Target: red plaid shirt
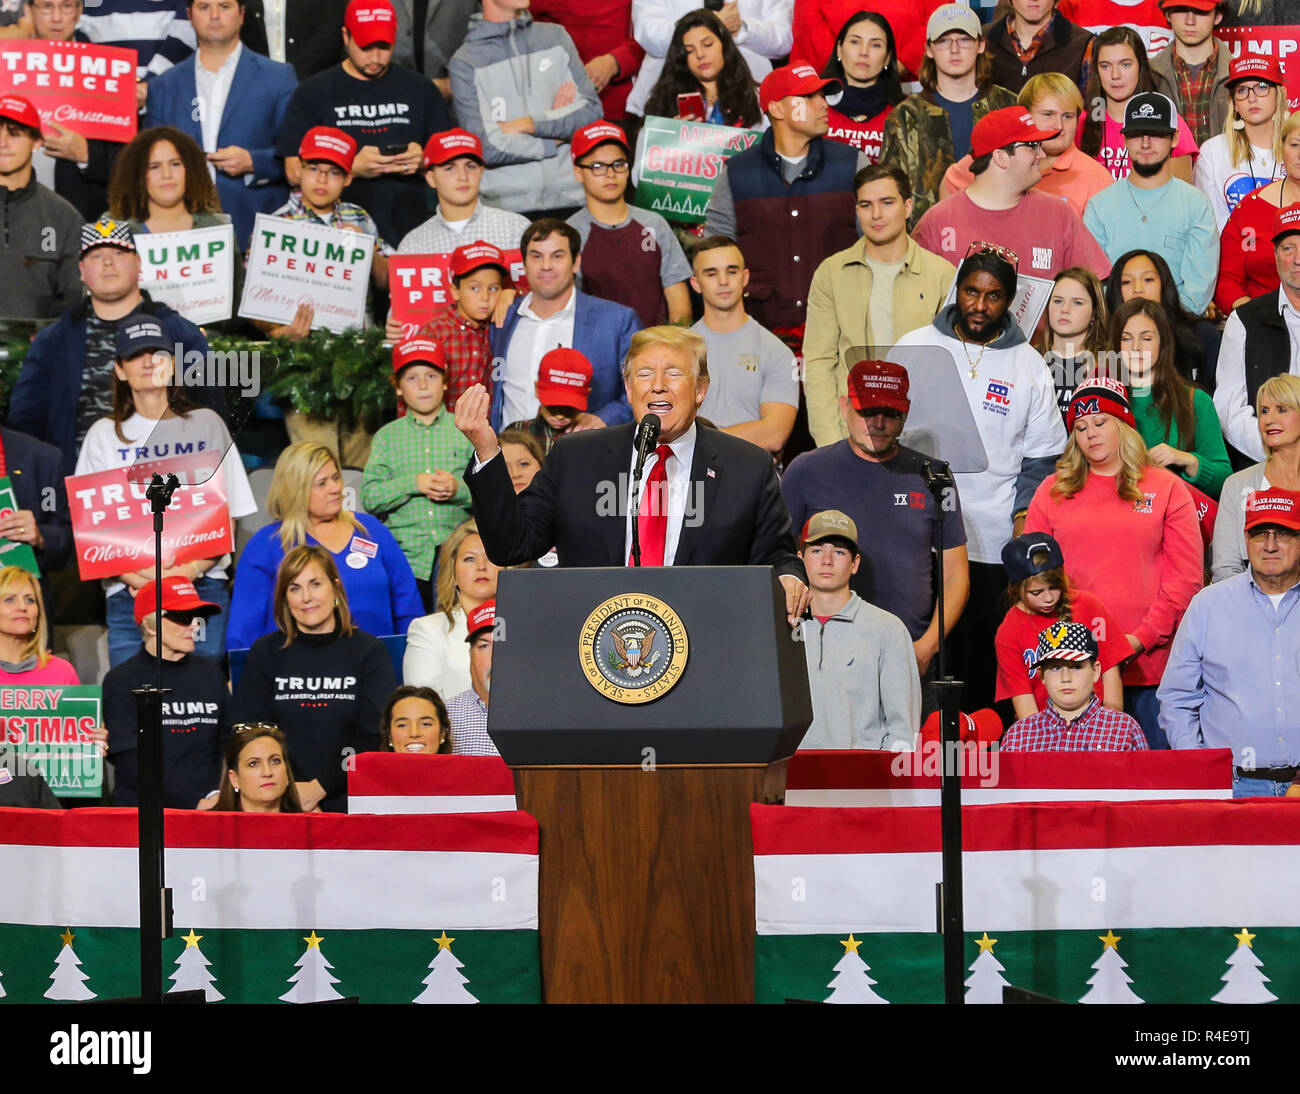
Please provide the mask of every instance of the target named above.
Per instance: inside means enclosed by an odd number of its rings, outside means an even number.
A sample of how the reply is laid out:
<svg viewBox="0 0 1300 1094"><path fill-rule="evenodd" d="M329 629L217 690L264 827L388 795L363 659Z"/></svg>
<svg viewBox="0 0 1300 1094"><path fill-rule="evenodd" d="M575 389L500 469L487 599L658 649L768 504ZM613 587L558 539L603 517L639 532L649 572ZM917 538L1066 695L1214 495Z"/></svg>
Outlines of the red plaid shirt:
<svg viewBox="0 0 1300 1094"><path fill-rule="evenodd" d="M1139 724L1128 714L1105 707L1094 693L1084 712L1068 724L1049 702L1046 709L1013 724L1003 738L1000 747L1002 751L1109 751L1148 750L1148 745Z"/></svg>
<svg viewBox="0 0 1300 1094"><path fill-rule="evenodd" d="M1180 111L1198 145L1202 144L1214 134L1209 131L1209 123L1212 92L1217 72L1217 55L1221 45L1216 38L1210 58L1194 73L1183 61L1175 48L1172 60L1172 65L1182 105Z"/></svg>
<svg viewBox="0 0 1300 1094"><path fill-rule="evenodd" d="M1014 27L1014 13L1009 13L1006 17L1006 26L1008 33L1008 39L1014 52L1023 65L1034 59L1037 53L1046 41L1053 28L1055 18L1049 18L1035 34L1027 48L1021 46L1020 41Z"/></svg>
<svg viewBox="0 0 1300 1094"><path fill-rule="evenodd" d="M490 395L492 387L490 363L489 320L479 325L461 316L453 306L435 315L417 334L435 339L443 347L447 368L443 404L450 410L454 410L456 399L475 383L483 383Z"/></svg>

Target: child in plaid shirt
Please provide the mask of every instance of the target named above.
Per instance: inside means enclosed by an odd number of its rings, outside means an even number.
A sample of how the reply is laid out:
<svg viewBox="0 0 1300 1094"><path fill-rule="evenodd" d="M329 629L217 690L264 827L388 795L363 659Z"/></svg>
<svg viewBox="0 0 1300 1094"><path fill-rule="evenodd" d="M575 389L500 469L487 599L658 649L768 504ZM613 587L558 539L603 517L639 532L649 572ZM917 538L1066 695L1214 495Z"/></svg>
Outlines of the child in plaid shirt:
<svg viewBox="0 0 1300 1094"><path fill-rule="evenodd" d="M362 482L362 503L366 510L383 520L409 560L427 612L433 610L433 573L438 547L472 512L470 497L463 475L474 449L455 426L452 415L443 405L446 364L442 345L422 336L399 344L393 349L394 385L408 412L382 428L375 435Z"/></svg>

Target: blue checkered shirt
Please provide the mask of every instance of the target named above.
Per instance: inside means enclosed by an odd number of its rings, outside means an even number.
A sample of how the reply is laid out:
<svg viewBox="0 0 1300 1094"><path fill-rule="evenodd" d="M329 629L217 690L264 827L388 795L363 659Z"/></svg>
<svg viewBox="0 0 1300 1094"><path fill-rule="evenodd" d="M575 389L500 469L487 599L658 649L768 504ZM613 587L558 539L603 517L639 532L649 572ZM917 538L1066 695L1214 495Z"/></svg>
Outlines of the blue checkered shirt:
<svg viewBox="0 0 1300 1094"><path fill-rule="evenodd" d="M488 706L472 688L447 699L446 704L449 719L453 754L474 755L500 755L487 732Z"/></svg>

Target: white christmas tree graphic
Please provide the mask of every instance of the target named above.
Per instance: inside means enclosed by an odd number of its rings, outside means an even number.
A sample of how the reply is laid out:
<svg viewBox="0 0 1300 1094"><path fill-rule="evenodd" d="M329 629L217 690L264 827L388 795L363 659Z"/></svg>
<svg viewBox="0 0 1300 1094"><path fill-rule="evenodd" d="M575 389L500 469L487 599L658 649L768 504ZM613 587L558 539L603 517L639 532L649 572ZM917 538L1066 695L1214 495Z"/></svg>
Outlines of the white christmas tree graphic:
<svg viewBox="0 0 1300 1094"><path fill-rule="evenodd" d="M1003 1003L1002 992L1003 986L1009 986L1009 982L1000 975L1005 970L993 954L993 946L997 943L998 939L990 939L985 930L982 939L975 940L980 952L969 968L972 974L964 983L968 989L965 998L965 1003L982 1004L999 1004Z"/></svg>
<svg viewBox="0 0 1300 1094"><path fill-rule="evenodd" d="M465 966L451 952L450 944L455 941L455 937L448 937L445 930L435 939L440 949L428 966L431 971L423 981L427 988L412 1002L423 1004L474 1004L480 1001L463 986L469 980L458 971Z"/></svg>
<svg viewBox="0 0 1300 1094"><path fill-rule="evenodd" d="M1097 937L1105 944L1101 956L1091 967L1098 971L1086 982L1092 987L1078 1002L1093 1004L1137 1004L1145 1002L1128 987L1132 981L1123 970L1128 966L1118 953L1117 944L1121 938L1108 929L1107 935Z"/></svg>
<svg viewBox="0 0 1300 1094"><path fill-rule="evenodd" d="M72 947L75 936L68 927L61 937L63 944L55 963L56 967L50 978L52 982L51 987L44 993L45 997L54 1000L85 1000L95 998L95 994L84 985L89 976L80 970L81 962Z"/></svg>
<svg viewBox="0 0 1300 1094"><path fill-rule="evenodd" d="M296 986L280 997L281 1002L306 1003L344 998L331 986L339 981L328 972L333 968L319 947L324 938L316 935L314 929L310 935L302 937L308 947L294 965L300 970L288 979Z"/></svg>
<svg viewBox="0 0 1300 1094"><path fill-rule="evenodd" d="M1 979L0 979L0 998L3 998L6 994L6 992ZM0 977L4 976L0 972Z"/></svg>
<svg viewBox="0 0 1300 1094"><path fill-rule="evenodd" d="M175 991L202 990L208 1003L224 999L224 995L217 990L214 985L215 976L207 969L211 963L197 946L203 936L197 936L192 927L189 934L182 937L187 945L176 961L176 970L170 978Z"/></svg>
<svg viewBox="0 0 1300 1094"><path fill-rule="evenodd" d="M855 940L851 932L849 938L840 942L845 948L845 953L833 968L837 974L827 986L834 989L824 1002L846 1004L856 1003L883 1004L889 1002L871 989L876 981L869 976L869 967L857 953L862 940Z"/></svg>
<svg viewBox="0 0 1300 1094"><path fill-rule="evenodd" d="M1233 936L1239 944L1226 961L1229 970L1221 977L1225 985L1212 999L1213 1002L1235 1004L1256 1004L1274 1001L1278 998L1264 986L1270 979L1259 970L1262 962L1253 950L1253 939L1257 936L1243 927L1240 933Z"/></svg>

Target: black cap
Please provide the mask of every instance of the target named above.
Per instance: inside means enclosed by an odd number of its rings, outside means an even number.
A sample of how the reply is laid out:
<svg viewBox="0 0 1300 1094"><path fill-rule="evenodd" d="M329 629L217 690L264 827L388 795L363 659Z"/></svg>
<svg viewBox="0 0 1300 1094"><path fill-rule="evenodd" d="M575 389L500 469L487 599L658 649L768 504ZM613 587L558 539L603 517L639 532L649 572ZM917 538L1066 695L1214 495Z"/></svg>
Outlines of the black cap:
<svg viewBox="0 0 1300 1094"><path fill-rule="evenodd" d="M1170 135L1177 133L1178 117L1174 103L1165 95L1155 92L1146 92L1133 95L1125 105L1122 133L1126 136L1134 134L1147 133Z"/></svg>
<svg viewBox="0 0 1300 1094"><path fill-rule="evenodd" d="M1012 539L1003 548L1001 554L1003 566L1012 582L1023 581L1049 570L1064 567L1063 552L1058 542L1051 536L1045 533L1026 533ZM1042 551L1047 551L1047 557L1040 566L1033 563L1033 556Z"/></svg>

